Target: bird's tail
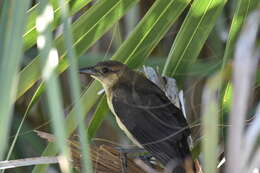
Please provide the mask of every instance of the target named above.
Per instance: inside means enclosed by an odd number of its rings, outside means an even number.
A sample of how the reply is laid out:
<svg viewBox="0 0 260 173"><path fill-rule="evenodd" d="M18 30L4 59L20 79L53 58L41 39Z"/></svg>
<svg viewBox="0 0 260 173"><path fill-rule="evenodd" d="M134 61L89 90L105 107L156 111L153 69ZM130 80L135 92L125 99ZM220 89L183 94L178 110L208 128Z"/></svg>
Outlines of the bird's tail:
<svg viewBox="0 0 260 173"><path fill-rule="evenodd" d="M179 144L178 149L178 150L183 161L184 161L188 158L191 158L191 153L189 145L186 137L184 137L179 141L178 146Z"/></svg>
<svg viewBox="0 0 260 173"><path fill-rule="evenodd" d="M167 141L162 142L160 147L162 148L158 149L158 144L155 144L145 145L145 149L151 153L161 164L165 166L167 170L173 170L173 173L185 173L185 161L189 159L191 159L191 154L190 150L189 145L185 136L182 137L182 138L177 141L171 139Z"/></svg>
<svg viewBox="0 0 260 173"><path fill-rule="evenodd" d="M175 148L177 155L175 163L175 168L173 168L173 173L185 173L185 162L190 159L191 160L192 158L191 153L188 142L186 137L184 137L176 144L175 142ZM192 168L194 171L194 163L192 163ZM167 164L171 164L171 160L170 162ZM174 160L173 161L174 163Z"/></svg>
<svg viewBox="0 0 260 173"><path fill-rule="evenodd" d="M163 154L167 154L168 157L160 158L157 159L169 170L173 170L173 173L185 173L185 164L186 160L191 159L191 152L186 137L183 137L182 139L177 142L175 141L171 143L171 151L168 152ZM193 162L192 165L193 165L195 164ZM193 167L192 169L194 170L194 166ZM164 159L167 158L169 159Z"/></svg>

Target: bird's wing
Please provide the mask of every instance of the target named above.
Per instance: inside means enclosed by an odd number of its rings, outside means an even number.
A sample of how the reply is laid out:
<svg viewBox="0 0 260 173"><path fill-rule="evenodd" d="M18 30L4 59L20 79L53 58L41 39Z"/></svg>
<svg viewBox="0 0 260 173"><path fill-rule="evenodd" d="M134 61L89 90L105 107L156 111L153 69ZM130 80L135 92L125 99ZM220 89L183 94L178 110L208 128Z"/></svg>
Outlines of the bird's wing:
<svg viewBox="0 0 260 173"><path fill-rule="evenodd" d="M112 99L113 108L118 117L132 135L144 148L150 152L162 162L166 164L170 160L175 158L179 159L183 159L190 154L187 142L187 137L190 133L187 123L180 109L179 109L171 103L162 91L153 83L145 79L144 81L138 81L143 84L132 85L119 84L115 90ZM180 150L179 145L184 145L186 146L181 146L183 151L177 151Z"/></svg>

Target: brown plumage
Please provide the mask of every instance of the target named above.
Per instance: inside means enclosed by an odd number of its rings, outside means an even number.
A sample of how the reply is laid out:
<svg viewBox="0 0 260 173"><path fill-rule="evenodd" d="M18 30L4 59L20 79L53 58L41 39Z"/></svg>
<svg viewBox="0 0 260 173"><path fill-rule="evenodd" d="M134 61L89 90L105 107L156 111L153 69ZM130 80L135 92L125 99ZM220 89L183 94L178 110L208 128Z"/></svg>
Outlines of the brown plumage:
<svg viewBox="0 0 260 173"><path fill-rule="evenodd" d="M179 167L174 170L175 173L180 173L185 172L183 168L181 168L186 158L191 156L190 150L187 141L188 136L191 134L187 123L182 111L172 104L168 98L167 98L162 90L140 73L132 70L122 63L115 61L103 61L92 67L82 69L80 73L86 73L90 75L101 82L106 92L108 104L110 109L116 117L116 119L120 127L133 142L140 147L142 147L152 154L157 159L164 165L172 161L179 164Z"/></svg>

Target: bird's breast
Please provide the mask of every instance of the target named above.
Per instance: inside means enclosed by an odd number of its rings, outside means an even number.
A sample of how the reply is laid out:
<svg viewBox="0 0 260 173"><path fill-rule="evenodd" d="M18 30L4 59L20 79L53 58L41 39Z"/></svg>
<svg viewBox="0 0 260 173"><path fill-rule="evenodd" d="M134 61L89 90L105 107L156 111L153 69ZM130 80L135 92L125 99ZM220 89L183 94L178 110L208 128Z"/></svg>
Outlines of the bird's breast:
<svg viewBox="0 0 260 173"><path fill-rule="evenodd" d="M143 148L141 144L137 141L129 131L124 124L120 119L118 115L117 115L115 110L114 109L112 102L112 97L114 97L110 94L107 94L107 101L109 108L115 117L116 119L116 121L120 129L124 131L124 132L131 141L136 145L141 148Z"/></svg>

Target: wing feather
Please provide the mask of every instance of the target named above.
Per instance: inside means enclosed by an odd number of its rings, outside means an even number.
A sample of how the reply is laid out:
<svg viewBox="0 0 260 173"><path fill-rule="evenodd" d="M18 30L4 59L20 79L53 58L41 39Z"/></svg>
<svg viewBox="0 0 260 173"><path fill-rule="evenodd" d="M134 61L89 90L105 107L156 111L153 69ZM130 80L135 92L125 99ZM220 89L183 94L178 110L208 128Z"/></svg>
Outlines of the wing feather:
<svg viewBox="0 0 260 173"><path fill-rule="evenodd" d="M112 102L114 110L118 117L135 139L148 151L164 164L168 163L172 159L179 159L183 160L186 156L191 154L187 143L187 137L191 134L186 121L180 109L179 109L171 103L162 91L153 83L146 79L142 79L142 82L136 85L135 84L127 85L124 83L119 83L113 91ZM180 150L184 150L179 152L180 146L185 146Z"/></svg>

